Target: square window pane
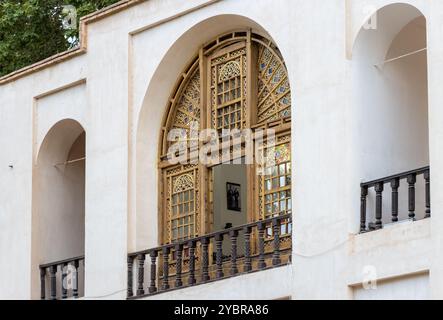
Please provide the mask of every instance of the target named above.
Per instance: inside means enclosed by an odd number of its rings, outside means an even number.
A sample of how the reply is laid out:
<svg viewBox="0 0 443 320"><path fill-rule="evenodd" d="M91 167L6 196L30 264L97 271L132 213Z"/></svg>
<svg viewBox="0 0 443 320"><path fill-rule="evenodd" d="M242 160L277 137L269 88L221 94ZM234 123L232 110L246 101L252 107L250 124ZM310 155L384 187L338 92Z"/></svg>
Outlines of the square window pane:
<svg viewBox="0 0 443 320"><path fill-rule="evenodd" d="M280 187L282 187L286 186L286 178L283 176L281 176L280 179Z"/></svg>
<svg viewBox="0 0 443 320"><path fill-rule="evenodd" d="M272 189L271 182L270 180L266 180L265 183L265 189L266 191L270 191Z"/></svg>
<svg viewBox="0 0 443 320"><path fill-rule="evenodd" d="M280 202L280 210L282 211L286 211L286 202L287 201L283 200L281 201Z"/></svg>
<svg viewBox="0 0 443 320"><path fill-rule="evenodd" d="M277 188L279 187L279 183L278 178L273 178L272 181L272 188Z"/></svg>

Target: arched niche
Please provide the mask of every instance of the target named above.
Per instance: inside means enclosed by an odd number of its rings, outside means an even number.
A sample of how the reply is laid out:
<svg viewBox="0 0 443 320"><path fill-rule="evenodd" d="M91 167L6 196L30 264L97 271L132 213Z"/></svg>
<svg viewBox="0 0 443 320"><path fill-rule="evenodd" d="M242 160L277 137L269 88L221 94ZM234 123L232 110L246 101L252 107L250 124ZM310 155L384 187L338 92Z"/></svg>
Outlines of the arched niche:
<svg viewBox="0 0 443 320"><path fill-rule="evenodd" d="M138 118L136 148L136 209L135 217L128 219L133 222L129 232L133 236L136 249L141 249L158 245L159 219L158 221L159 203L163 196L159 193L158 182L159 176L158 165L159 151L158 144L165 115L171 93L177 85L177 78L195 58L201 46L220 35L227 33L233 30L250 30L255 33L260 34L271 40L273 39L262 26L247 17L236 15L218 15L205 20L197 24L185 32L171 47L160 63L149 83L140 113Z"/></svg>
<svg viewBox="0 0 443 320"><path fill-rule="evenodd" d="M40 280L39 265L82 256L85 252L85 158L86 132L76 120L66 119L56 123L47 133L38 151L37 158L33 171L33 203L32 226L32 298L38 298L40 294ZM81 284L80 295L84 292ZM84 274L80 272L80 278Z"/></svg>
<svg viewBox="0 0 443 320"><path fill-rule="evenodd" d="M355 40L351 64L352 68L351 78L352 96L351 104L353 128L353 139L352 152L358 178L362 181L368 181L419 168L429 165L428 110L427 60L427 20L420 10L408 4L396 3L381 8L375 14L374 24L362 27ZM384 224L390 221L390 190L384 190L383 199ZM417 180L417 204L423 203L424 180ZM400 219L407 219L407 199L400 199ZM417 207L417 218L421 219L425 208ZM373 201L369 200L368 212L374 213ZM399 190L400 194L407 195L406 183ZM368 217L368 221L373 221L373 217ZM356 181L355 191L359 189ZM369 199L375 195L369 193Z"/></svg>

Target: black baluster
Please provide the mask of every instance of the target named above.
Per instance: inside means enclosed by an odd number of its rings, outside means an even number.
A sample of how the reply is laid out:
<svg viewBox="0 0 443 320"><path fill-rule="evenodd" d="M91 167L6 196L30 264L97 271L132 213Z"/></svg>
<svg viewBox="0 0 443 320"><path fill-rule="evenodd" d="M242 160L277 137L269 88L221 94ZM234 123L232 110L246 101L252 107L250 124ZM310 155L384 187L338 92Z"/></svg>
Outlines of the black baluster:
<svg viewBox="0 0 443 320"><path fill-rule="evenodd" d="M376 216L375 214L376 220L376 224L375 229L381 229L383 224L382 221L382 194L384 190L384 183L382 182L380 182L375 185L376 197Z"/></svg>
<svg viewBox="0 0 443 320"><path fill-rule="evenodd" d="M40 268L40 273L41 291L41 300L45 300L46 298L46 268Z"/></svg>
<svg viewBox="0 0 443 320"><path fill-rule="evenodd" d="M138 279L137 296L144 295L144 268L145 256L144 254L140 254L137 256L138 266Z"/></svg>
<svg viewBox="0 0 443 320"><path fill-rule="evenodd" d="M365 232L366 230L366 204L368 192L368 187L366 186L362 186L361 189L361 208L360 206L361 215L360 232Z"/></svg>
<svg viewBox="0 0 443 320"><path fill-rule="evenodd" d="M192 240L188 242L189 252L189 274L188 283L189 285L193 285L196 283L195 272L195 254L196 242Z"/></svg>
<svg viewBox="0 0 443 320"><path fill-rule="evenodd" d="M206 282L206 281L210 280L209 271L208 273L209 257L208 250L209 242L209 238L206 238L206 237L201 240L202 248L202 282Z"/></svg>
<svg viewBox="0 0 443 320"><path fill-rule="evenodd" d="M223 256L222 245L224 236L222 233L218 233L215 237L216 253L216 277L221 279L224 275L223 268Z"/></svg>
<svg viewBox="0 0 443 320"><path fill-rule="evenodd" d="M244 272L248 272L252 270L251 251L250 234L251 236L251 226L250 228L249 226L244 228L244 233L245 251L245 255Z"/></svg>
<svg viewBox="0 0 443 320"><path fill-rule="evenodd" d="M265 242L264 235L266 227L266 223L265 223L262 221L260 221L257 226L258 227L259 247L259 254L258 267L259 269L263 269L266 268L266 265L264 253Z"/></svg>
<svg viewBox="0 0 443 320"><path fill-rule="evenodd" d="M58 266L54 265L49 268L50 276L50 286L51 296L51 300L55 300L57 299L56 280L57 267Z"/></svg>
<svg viewBox="0 0 443 320"><path fill-rule="evenodd" d="M127 297L132 297L133 295L133 264L134 258L130 256L128 256L127 261L128 276L127 279Z"/></svg>
<svg viewBox="0 0 443 320"><path fill-rule="evenodd" d="M273 233L274 237L273 241L274 249L273 253L272 262L273 266L276 266L281 264L280 251L280 234L281 222L279 218L274 218L272 222L273 228Z"/></svg>
<svg viewBox="0 0 443 320"><path fill-rule="evenodd" d="M163 261L163 273L162 290L167 290L170 288L169 281L169 260L170 248L168 247L163 247L162 251Z"/></svg>
<svg viewBox="0 0 443 320"><path fill-rule="evenodd" d="M399 189L400 182L399 178L395 178L391 181L392 195L392 222L398 222L398 187Z"/></svg>
<svg viewBox="0 0 443 320"><path fill-rule="evenodd" d="M430 196L430 169L426 170L424 174L425 184L425 203L426 209L425 214L425 218L427 218L431 217L430 197Z"/></svg>
<svg viewBox="0 0 443 320"><path fill-rule="evenodd" d="M67 285L67 263L65 263L61 265L61 276L62 294L62 299L66 299L68 296L67 297L68 292Z"/></svg>
<svg viewBox="0 0 443 320"><path fill-rule="evenodd" d="M73 296L74 298L78 298L79 294L78 293L78 287L79 283L78 279L79 273L79 260L75 260L74 262L74 266L73 283ZM132 289L132 285L131 283L131 287Z"/></svg>
<svg viewBox="0 0 443 320"><path fill-rule="evenodd" d="M238 273L237 258L237 246L238 230L232 230L231 232L230 230L231 250L231 262L230 275L234 275Z"/></svg>
<svg viewBox="0 0 443 320"><path fill-rule="evenodd" d="M408 186L408 194L409 214L409 218L415 220L415 191L416 175L414 172L413 174L409 174L407 178Z"/></svg>
<svg viewBox="0 0 443 320"><path fill-rule="evenodd" d="M178 244L175 246L176 256L176 274L175 287L177 288L182 286L183 285L182 278L182 262L183 246L182 244Z"/></svg>
<svg viewBox="0 0 443 320"><path fill-rule="evenodd" d="M151 263L150 276L150 280L149 293L154 293L157 291L156 280L156 263L157 257L158 255L156 250L150 252Z"/></svg>

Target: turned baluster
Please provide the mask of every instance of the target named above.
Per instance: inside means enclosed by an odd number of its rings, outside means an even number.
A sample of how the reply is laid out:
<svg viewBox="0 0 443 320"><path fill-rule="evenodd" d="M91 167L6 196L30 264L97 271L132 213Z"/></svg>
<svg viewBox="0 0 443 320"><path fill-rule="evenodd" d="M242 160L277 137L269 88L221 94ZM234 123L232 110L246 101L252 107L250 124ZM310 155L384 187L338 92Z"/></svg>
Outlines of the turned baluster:
<svg viewBox="0 0 443 320"><path fill-rule="evenodd" d="M133 264L134 258L130 256L128 256L127 261L128 274L127 281L127 297L132 297L133 295Z"/></svg>
<svg viewBox="0 0 443 320"><path fill-rule="evenodd" d="M251 251L251 237L250 239L251 233L251 226L250 228L249 226L244 228L244 233L245 251L244 270L244 272L248 272L252 270Z"/></svg>
<svg viewBox="0 0 443 320"><path fill-rule="evenodd" d="M430 196L430 169L426 170L424 174L425 184L425 203L426 209L425 214L425 218L427 218L431 217L430 197Z"/></svg>
<svg viewBox="0 0 443 320"><path fill-rule="evenodd" d="M78 298L79 294L78 292L78 288L79 280L78 282L79 268L79 260L75 260L73 264L74 268L73 279L73 296L74 298ZM132 282L131 283L131 293L132 291ZM132 280L132 276L131 279Z"/></svg>
<svg viewBox="0 0 443 320"><path fill-rule="evenodd" d="M382 182L380 182L375 185L376 197L376 212L375 216L376 220L376 224L375 229L381 229L383 224L382 221L382 194L384 190L384 183Z"/></svg>
<svg viewBox="0 0 443 320"><path fill-rule="evenodd" d="M215 237L216 253L216 278L221 278L224 276L223 267L223 254L222 247L224 235L222 233L218 233Z"/></svg>
<svg viewBox="0 0 443 320"><path fill-rule="evenodd" d="M368 187L366 186L362 186L361 189L361 200L360 215L361 213L360 220L361 218L360 227L360 232L365 232L366 230L366 204L368 193Z"/></svg>
<svg viewBox="0 0 443 320"><path fill-rule="evenodd" d="M230 275L234 275L238 273L237 258L237 246L238 230L232 230L231 232L230 230L231 250L231 262Z"/></svg>
<svg viewBox="0 0 443 320"><path fill-rule="evenodd" d="M266 227L266 223L265 223L262 221L260 221L257 226L258 230L259 250L259 252L258 268L261 269L267 268L266 267L265 257L264 253L265 241L264 236Z"/></svg>
<svg viewBox="0 0 443 320"><path fill-rule="evenodd" d="M399 178L395 178L391 181L392 195L392 222L398 222L398 187L399 189L400 182Z"/></svg>
<svg viewBox="0 0 443 320"><path fill-rule="evenodd" d="M57 267L58 266L54 265L49 268L50 278L50 284L51 300L55 300L57 299L56 294L57 296L56 283L56 279Z"/></svg>
<svg viewBox="0 0 443 320"><path fill-rule="evenodd" d="M157 291L156 280L156 267L157 269L156 262L158 254L156 250L150 252L151 265L150 272L150 280L149 293L153 293Z"/></svg>
<svg viewBox="0 0 443 320"><path fill-rule="evenodd" d="M40 268L40 274L41 292L41 300L45 300L46 298L46 268Z"/></svg>
<svg viewBox="0 0 443 320"><path fill-rule="evenodd" d="M163 261L163 273L162 290L167 290L170 288L169 281L169 260L170 248L168 247L163 247L162 251Z"/></svg>
<svg viewBox="0 0 443 320"><path fill-rule="evenodd" d="M274 218L272 222L274 239L273 240L274 251L273 252L272 262L273 266L279 265L281 264L280 251L280 234L281 222L279 218Z"/></svg>
<svg viewBox="0 0 443 320"><path fill-rule="evenodd" d="M210 280L209 271L208 273L209 261L209 255L208 250L209 242L209 238L206 237L201 240L202 248L202 282L206 282L206 281Z"/></svg>
<svg viewBox="0 0 443 320"><path fill-rule="evenodd" d="M189 274L188 283L189 285L193 285L196 283L195 272L195 254L196 242L193 240L192 240L188 242L189 252Z"/></svg>
<svg viewBox="0 0 443 320"><path fill-rule="evenodd" d="M175 287L177 288L182 286L183 285L182 278L182 262L183 246L182 244L178 244L175 246L176 256L176 274Z"/></svg>
<svg viewBox="0 0 443 320"><path fill-rule="evenodd" d="M138 280L137 295L143 295L144 293L144 268L145 256L144 254L140 254L137 256L138 264Z"/></svg>
<svg viewBox="0 0 443 320"><path fill-rule="evenodd" d="M61 265L61 277L62 295L62 299L66 299L68 296L68 292L67 273L67 263L65 263Z"/></svg>
<svg viewBox="0 0 443 320"><path fill-rule="evenodd" d="M416 178L416 174L414 173L409 175L408 175L407 179L408 185L408 200L409 214L409 218L413 220L415 220L415 190Z"/></svg>

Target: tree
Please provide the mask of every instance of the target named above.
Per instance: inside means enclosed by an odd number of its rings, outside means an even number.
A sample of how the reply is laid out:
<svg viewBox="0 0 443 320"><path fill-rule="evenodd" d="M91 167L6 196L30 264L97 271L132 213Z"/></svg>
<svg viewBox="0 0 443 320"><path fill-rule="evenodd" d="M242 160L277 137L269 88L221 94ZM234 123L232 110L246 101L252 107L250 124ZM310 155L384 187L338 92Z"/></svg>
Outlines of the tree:
<svg viewBox="0 0 443 320"><path fill-rule="evenodd" d="M0 0L0 76L2 76L78 45L78 29L67 29L63 22L67 15L63 10L64 6L71 5L76 8L78 21L83 16L117 2L119 0Z"/></svg>

